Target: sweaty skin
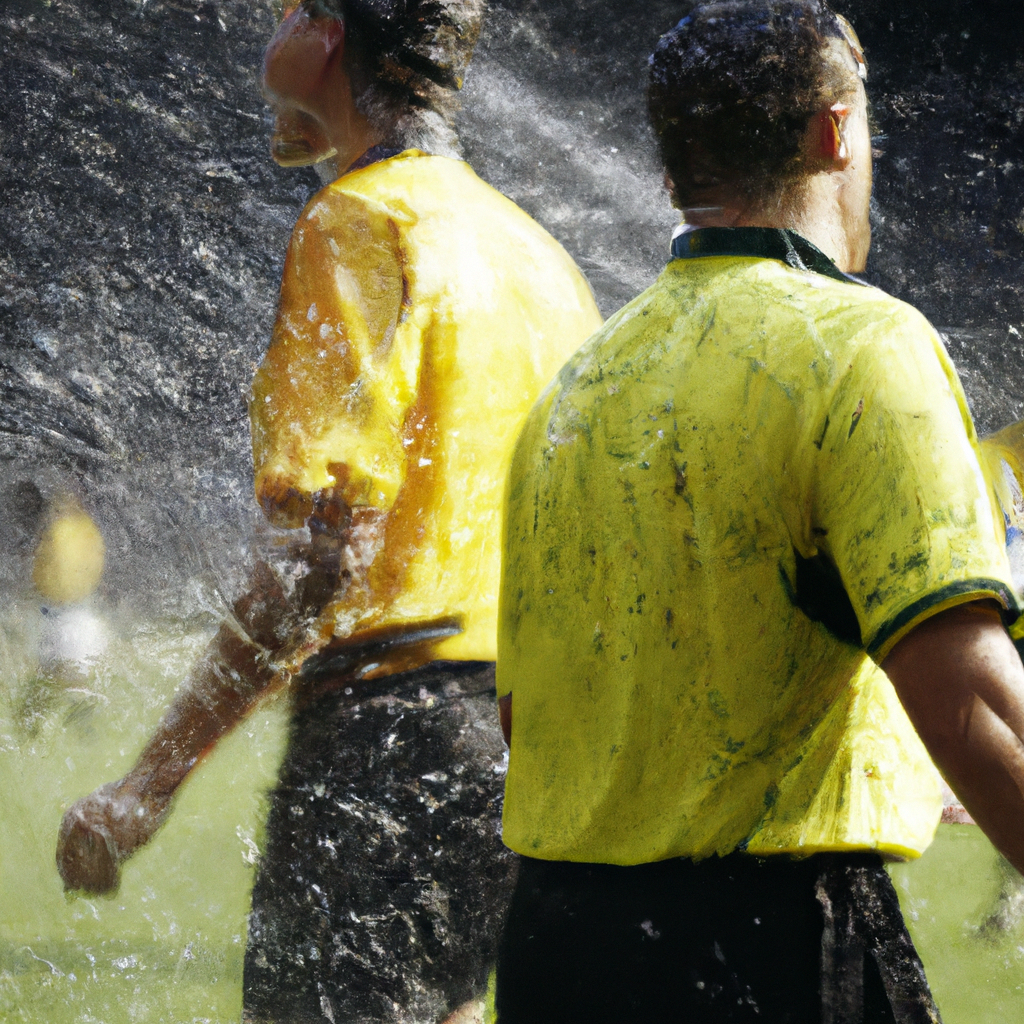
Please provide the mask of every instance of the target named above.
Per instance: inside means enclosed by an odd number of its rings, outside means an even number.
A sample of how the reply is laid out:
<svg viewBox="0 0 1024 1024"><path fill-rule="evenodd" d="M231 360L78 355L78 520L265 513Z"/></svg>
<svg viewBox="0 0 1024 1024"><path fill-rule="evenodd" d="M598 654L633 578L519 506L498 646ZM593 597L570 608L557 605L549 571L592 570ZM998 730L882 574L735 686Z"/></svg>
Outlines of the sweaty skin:
<svg viewBox="0 0 1024 1024"><path fill-rule="evenodd" d="M1012 865L1024 874L1024 714L1024 664L1013 645L995 606L980 602L949 609L921 623L896 645L882 664L912 722L940 771L975 821Z"/></svg>

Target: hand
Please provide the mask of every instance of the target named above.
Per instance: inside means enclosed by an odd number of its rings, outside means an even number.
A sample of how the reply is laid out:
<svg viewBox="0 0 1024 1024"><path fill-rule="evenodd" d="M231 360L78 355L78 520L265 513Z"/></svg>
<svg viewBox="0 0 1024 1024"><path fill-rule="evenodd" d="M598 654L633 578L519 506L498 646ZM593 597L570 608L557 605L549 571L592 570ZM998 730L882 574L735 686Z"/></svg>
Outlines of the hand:
<svg viewBox="0 0 1024 1024"><path fill-rule="evenodd" d="M75 803L64 815L58 835L57 866L67 890L80 889L90 893L107 893L115 891L119 884L119 865L139 846L147 842L159 827L166 815L167 803L146 800L122 781L105 785Z"/></svg>

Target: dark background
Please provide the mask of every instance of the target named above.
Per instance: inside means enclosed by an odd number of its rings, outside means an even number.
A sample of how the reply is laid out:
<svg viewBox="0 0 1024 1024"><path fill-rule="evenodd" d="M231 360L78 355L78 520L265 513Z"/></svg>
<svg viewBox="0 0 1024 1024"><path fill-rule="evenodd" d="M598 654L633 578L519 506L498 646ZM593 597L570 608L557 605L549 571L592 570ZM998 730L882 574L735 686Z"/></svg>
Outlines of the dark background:
<svg viewBox="0 0 1024 1024"><path fill-rule="evenodd" d="M295 217L319 183L314 172L280 170L267 157L268 118L256 87L261 51L275 24L269 0L6 0L0 13L0 183L0 585L22 587L34 527L12 496L16 482L32 479L46 495L61 487L75 489L105 531L109 548L106 597L162 611L212 610L235 586L258 519L251 492L245 395L249 379L269 337L284 249ZM880 133L869 280L920 308L946 334L982 432L1024 416L1024 31L1018 2L837 2L858 29L870 63L869 88ZM560 239L588 274L606 315L650 283L663 265L675 216L665 197L642 104L646 54L686 7L666 2L503 0L495 5L464 90L461 126L466 154L482 176L520 203Z"/></svg>

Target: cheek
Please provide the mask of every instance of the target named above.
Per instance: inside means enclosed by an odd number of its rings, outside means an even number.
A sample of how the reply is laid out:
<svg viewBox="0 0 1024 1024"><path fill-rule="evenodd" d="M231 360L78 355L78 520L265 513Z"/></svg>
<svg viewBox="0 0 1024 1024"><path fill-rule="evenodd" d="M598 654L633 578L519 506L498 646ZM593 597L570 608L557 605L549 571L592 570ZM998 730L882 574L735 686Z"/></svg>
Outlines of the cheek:
<svg viewBox="0 0 1024 1024"><path fill-rule="evenodd" d="M343 38L343 29L340 22L324 19L313 21L301 9L297 9L284 20L265 51L262 77L264 90L271 100L300 103L312 96L322 79L332 54Z"/></svg>
<svg viewBox="0 0 1024 1024"><path fill-rule="evenodd" d="M307 58L309 48L293 38L286 38L278 42L272 43L265 53L262 79L264 90L270 98L280 101L299 99L309 92L317 77Z"/></svg>

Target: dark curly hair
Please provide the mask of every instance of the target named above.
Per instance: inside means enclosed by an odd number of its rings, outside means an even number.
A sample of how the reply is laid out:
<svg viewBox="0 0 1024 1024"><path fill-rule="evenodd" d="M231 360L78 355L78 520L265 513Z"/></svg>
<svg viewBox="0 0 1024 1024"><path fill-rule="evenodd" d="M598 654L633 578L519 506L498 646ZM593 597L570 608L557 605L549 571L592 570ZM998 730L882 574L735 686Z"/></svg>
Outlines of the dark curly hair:
<svg viewBox="0 0 1024 1024"><path fill-rule="evenodd" d="M678 206L694 205L704 189L725 183L751 197L777 191L798 171L802 138L813 114L851 94L864 68L859 42L849 25L820 0L723 0L697 6L659 41L649 61L648 108L666 170L674 185L673 199Z"/></svg>
<svg viewBox="0 0 1024 1024"><path fill-rule="evenodd" d="M411 108L432 110L448 118L454 105L453 94L460 87L480 32L485 0L303 0L303 5L312 16L336 17L344 20L346 31L346 48L357 55L355 59L364 79L361 106L365 105L367 114L382 106L395 111Z"/></svg>

